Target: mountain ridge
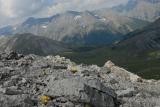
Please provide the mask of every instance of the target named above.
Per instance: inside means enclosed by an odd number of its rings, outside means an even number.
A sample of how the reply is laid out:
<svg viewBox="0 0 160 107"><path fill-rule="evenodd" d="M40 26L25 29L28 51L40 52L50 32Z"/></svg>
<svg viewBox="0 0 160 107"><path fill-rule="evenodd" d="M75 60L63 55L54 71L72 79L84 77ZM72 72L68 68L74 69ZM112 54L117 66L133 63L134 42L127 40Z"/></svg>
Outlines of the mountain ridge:
<svg viewBox="0 0 160 107"><path fill-rule="evenodd" d="M17 51L18 53L25 54L33 54L42 55L46 55L53 54L51 55L64 51L62 52L67 51L71 50L63 43L56 41L43 37L33 35L33 34L26 33L24 34L17 34L13 36L9 37L1 37L0 40L1 41L0 46L0 50L3 51Z"/></svg>
<svg viewBox="0 0 160 107"><path fill-rule="evenodd" d="M160 27L160 18L158 19L154 22L151 24L150 24L147 26L139 30L129 33L128 36L125 36L129 38L124 39L126 40L121 41L120 46L128 46L129 49L131 45L132 48L131 49L143 51L155 50L160 49L159 44L160 46L159 42L160 42L159 40L160 36L159 34L160 30L159 31Z"/></svg>

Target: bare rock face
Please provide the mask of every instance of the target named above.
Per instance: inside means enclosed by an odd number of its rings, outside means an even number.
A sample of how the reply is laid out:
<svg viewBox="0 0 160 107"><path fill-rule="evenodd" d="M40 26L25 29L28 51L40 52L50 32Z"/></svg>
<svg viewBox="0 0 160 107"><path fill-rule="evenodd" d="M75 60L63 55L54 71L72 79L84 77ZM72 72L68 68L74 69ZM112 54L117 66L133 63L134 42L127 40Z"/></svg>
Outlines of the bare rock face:
<svg viewBox="0 0 160 107"><path fill-rule="evenodd" d="M52 56L42 57L34 55L23 56L16 53L4 53L0 54L0 107L54 107L160 107L160 81L152 80L146 80L117 66L111 61L107 62L104 67L99 67L95 65L89 65L91 66L83 65L77 65L69 60L63 57L57 56ZM75 69L73 73L73 68L77 68Z"/></svg>
<svg viewBox="0 0 160 107"><path fill-rule="evenodd" d="M53 96L58 97L62 96L68 99L73 102L81 104L86 104L88 103L95 107L99 107L97 106L104 107L116 107L118 103L116 97L117 99L117 97L113 90L102 85L100 81L96 79L84 78L86 79L79 77L70 77L72 78L62 79L63 80L50 81L48 87L47 86L48 91L44 94ZM52 88L53 87L55 88Z"/></svg>
<svg viewBox="0 0 160 107"><path fill-rule="evenodd" d="M105 81L107 81L109 82L112 88L115 89L118 97L122 101L121 104L122 107L158 107L160 106L160 89L157 88L160 88L160 82L155 80L146 80L122 68L117 66L111 62L110 61L106 64L113 66L104 66L111 70L111 73L107 75L110 77L107 77L106 75ZM108 81L110 79L110 78L114 79L112 81ZM115 82L112 82L113 81Z"/></svg>
<svg viewBox="0 0 160 107"><path fill-rule="evenodd" d="M109 68L110 69L114 66L116 65L111 61L110 60L106 62L104 66L105 67Z"/></svg>
<svg viewBox="0 0 160 107"><path fill-rule="evenodd" d="M134 73L129 72L126 70L117 66L115 66L115 64L111 61L107 61L104 66L104 67L108 68L111 72L116 74L117 76L126 77L127 80L127 77L130 81L137 82L142 82L142 78L137 75L133 74Z"/></svg>
<svg viewBox="0 0 160 107"><path fill-rule="evenodd" d="M124 77L126 77L126 79L129 78L127 79L133 82L141 82L142 80L142 78L130 72L129 72L126 70L122 68L115 66L111 68L111 72L115 73L117 75Z"/></svg>

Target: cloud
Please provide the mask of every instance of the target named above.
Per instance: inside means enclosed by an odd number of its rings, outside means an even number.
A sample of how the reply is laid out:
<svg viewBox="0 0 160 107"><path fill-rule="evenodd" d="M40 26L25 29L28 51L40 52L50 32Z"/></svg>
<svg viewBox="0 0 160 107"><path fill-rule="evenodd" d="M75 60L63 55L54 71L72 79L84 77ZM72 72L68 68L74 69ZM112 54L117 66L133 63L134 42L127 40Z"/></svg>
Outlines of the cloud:
<svg viewBox="0 0 160 107"><path fill-rule="evenodd" d="M117 4L124 3L129 0L0 0L0 15L1 17L0 22L0 26L10 24L16 23L16 22L24 20L25 18L33 16L40 17L50 16L51 15L69 10L81 11L86 10L93 10L99 8L110 7Z"/></svg>
<svg viewBox="0 0 160 107"><path fill-rule="evenodd" d="M100 8L112 7L112 6L125 3L129 0L54 0L54 1L53 5L48 8L48 14L52 14L66 11L67 10L83 11L84 10L94 10Z"/></svg>
<svg viewBox="0 0 160 107"><path fill-rule="evenodd" d="M34 14L39 11L40 11L45 8L45 7L49 5L49 1L48 3L47 0L0 0L0 12L5 16L7 16L13 18L13 17L26 16Z"/></svg>

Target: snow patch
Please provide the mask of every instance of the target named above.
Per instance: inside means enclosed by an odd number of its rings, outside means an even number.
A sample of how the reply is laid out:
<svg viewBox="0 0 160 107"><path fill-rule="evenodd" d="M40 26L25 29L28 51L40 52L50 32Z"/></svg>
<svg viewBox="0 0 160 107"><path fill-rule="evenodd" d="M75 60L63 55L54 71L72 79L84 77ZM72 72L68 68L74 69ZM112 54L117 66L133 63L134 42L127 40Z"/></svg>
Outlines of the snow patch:
<svg viewBox="0 0 160 107"><path fill-rule="evenodd" d="M103 21L106 21L106 18L102 18L99 20Z"/></svg>
<svg viewBox="0 0 160 107"><path fill-rule="evenodd" d="M77 20L83 17L79 15L77 16L76 17L75 15L74 20Z"/></svg>
<svg viewBox="0 0 160 107"><path fill-rule="evenodd" d="M98 17L100 17L96 14L93 16Z"/></svg>
<svg viewBox="0 0 160 107"><path fill-rule="evenodd" d="M44 25L41 27L45 29L48 27Z"/></svg>

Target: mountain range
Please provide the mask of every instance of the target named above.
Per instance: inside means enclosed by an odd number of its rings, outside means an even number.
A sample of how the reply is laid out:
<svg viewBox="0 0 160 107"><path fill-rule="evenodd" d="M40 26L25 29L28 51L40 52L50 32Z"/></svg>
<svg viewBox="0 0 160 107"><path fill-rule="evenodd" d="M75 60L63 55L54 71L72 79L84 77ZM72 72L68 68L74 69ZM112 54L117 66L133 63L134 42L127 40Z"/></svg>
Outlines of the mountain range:
<svg viewBox="0 0 160 107"><path fill-rule="evenodd" d="M140 29L147 25L151 21L157 20L160 15L160 1L158 0L129 0L128 3L112 7L111 9L106 8L90 11L84 11L80 12L74 11L67 11L63 13L57 14L50 17L43 18L39 18L31 17L26 20L23 22L16 25L10 25L0 29L0 35L10 35L27 33L31 33L35 35L46 37L53 40L59 41L70 44L79 46L86 45L92 45L96 46L101 45L109 45L113 43L118 42L122 40L128 36L127 34L138 29Z"/></svg>
<svg viewBox="0 0 160 107"><path fill-rule="evenodd" d="M121 15L109 9L99 9L101 10L91 11L78 12L74 11L68 11L64 13L55 15L51 17L43 18L36 18L32 17L28 19L24 22L23 23L16 26L10 26L0 29L0 34L3 35L11 35L19 33L20 34L27 33L31 33L35 35L41 36L49 38L53 40L59 41L75 45L105 45L112 44L112 43L123 39L123 35L124 35L130 32L143 27L149 23L146 21L141 20L124 16Z"/></svg>

